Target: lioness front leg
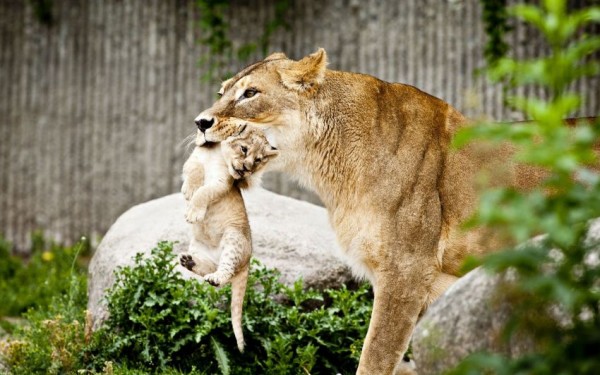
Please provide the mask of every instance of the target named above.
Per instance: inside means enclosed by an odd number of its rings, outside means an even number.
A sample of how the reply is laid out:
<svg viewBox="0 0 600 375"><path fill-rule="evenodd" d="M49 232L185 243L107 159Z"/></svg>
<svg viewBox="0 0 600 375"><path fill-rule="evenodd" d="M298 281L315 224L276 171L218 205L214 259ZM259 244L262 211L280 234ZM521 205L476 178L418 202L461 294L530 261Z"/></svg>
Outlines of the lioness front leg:
<svg viewBox="0 0 600 375"><path fill-rule="evenodd" d="M403 356L407 349L415 325L426 304L428 296L434 277L434 265L424 264L421 260L401 255L402 261L395 259L393 263L384 265L379 269L374 270L374 304L368 331L362 351L357 374L364 375L377 375L408 374L413 373L402 361Z"/></svg>

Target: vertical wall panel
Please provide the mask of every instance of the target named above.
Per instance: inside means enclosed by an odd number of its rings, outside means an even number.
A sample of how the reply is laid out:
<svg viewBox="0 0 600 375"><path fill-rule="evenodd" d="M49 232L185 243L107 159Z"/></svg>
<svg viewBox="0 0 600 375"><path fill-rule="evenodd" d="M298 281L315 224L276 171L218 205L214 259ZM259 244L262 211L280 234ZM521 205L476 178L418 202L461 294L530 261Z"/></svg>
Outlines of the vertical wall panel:
<svg viewBox="0 0 600 375"><path fill-rule="evenodd" d="M189 151L183 144L184 138L194 132L193 118L213 101L219 84L201 81L204 69L198 62L209 51L199 43L198 12L192 0L52 0L53 24L42 24L35 16L29 1L0 0L0 138L0 233L24 248L33 229L43 229L54 238L72 241L82 234L102 235L119 214L134 204L177 191L181 166ZM411 84L444 99L468 115L517 120L518 116L503 106L501 89L472 74L483 65L484 36L479 0L323 0L293 0L288 11L290 30L273 34L269 51L285 51L291 58L299 58L321 46L328 51L330 68L368 73L386 80ZM227 16L234 45L257 40L262 33L263 25L274 17L274 0L232 0ZM509 39L516 57L531 57L545 50L537 35L517 23ZM312 201L319 200L282 175L274 174L265 177L265 186L281 193ZM599 79L578 82L574 87L588 95L581 116L597 115L600 107ZM247 62L231 61L219 76L240 70ZM521 94L540 95L534 88L519 89ZM582 0L576 0L571 5L577 7L587 4ZM256 51L251 60L262 58L262 52ZM598 33L600 25L589 31Z"/></svg>

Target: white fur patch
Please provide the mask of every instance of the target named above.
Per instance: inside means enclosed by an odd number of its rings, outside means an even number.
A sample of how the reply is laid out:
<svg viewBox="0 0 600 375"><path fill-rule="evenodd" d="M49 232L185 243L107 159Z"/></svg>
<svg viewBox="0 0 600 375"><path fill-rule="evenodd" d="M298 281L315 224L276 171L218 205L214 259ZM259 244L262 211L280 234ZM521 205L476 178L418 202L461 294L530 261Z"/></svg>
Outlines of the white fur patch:
<svg viewBox="0 0 600 375"><path fill-rule="evenodd" d="M353 239L348 247L345 252L341 250L341 255L343 259L346 263L351 269L354 276L362 280L367 279L374 285L374 275L372 271L366 266L362 258L363 251L362 246L363 238L360 236L358 236Z"/></svg>

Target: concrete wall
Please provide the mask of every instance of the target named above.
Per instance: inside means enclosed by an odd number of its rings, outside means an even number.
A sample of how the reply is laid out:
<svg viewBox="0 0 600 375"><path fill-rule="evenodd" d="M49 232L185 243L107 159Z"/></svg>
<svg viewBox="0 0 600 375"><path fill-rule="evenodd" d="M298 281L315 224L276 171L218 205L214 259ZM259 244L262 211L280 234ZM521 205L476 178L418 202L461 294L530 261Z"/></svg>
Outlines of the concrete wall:
<svg viewBox="0 0 600 375"><path fill-rule="evenodd" d="M192 119L212 102L219 85L200 81L202 66L197 62L207 52L198 42L201 36L197 26L197 10L190 0L53 0L54 23L44 25L35 16L30 1L0 0L0 233L24 247L31 230L42 229L59 240L72 241L82 234L102 234L119 215L132 205L177 191L180 185L179 172L188 151L181 141L195 131ZM288 13L291 29L274 34L270 51L285 51L290 57L299 58L321 46L329 52L330 68L368 73L386 80L408 83L444 99L468 115L484 115L497 119L517 118L503 107L501 91L472 72L484 65L482 53L484 39L480 6L478 0L294 0ZM274 0L233 0L229 13L233 40L236 45L259 38L266 20L272 19ZM518 56L534 56L542 47L531 32L518 25L510 38ZM265 186L275 191L313 201L315 197L280 175L266 178ZM580 83L579 88L589 99L580 115L598 115L599 104L598 79ZM233 60L227 70L235 72L244 66Z"/></svg>

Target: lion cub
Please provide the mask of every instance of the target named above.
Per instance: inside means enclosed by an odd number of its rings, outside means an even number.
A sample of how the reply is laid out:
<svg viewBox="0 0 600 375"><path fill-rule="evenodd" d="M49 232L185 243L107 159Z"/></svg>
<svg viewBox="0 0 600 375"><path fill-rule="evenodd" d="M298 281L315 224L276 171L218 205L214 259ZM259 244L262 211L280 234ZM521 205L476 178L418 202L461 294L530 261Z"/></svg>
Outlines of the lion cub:
<svg viewBox="0 0 600 375"><path fill-rule="evenodd" d="M196 139L196 147L184 165L182 193L189 202L186 218L192 225L192 236L188 252L180 256L181 265L202 277L213 286L219 286L228 282L232 283L231 315L233 328L239 350L243 352L244 344L242 328L242 309L247 283L252 246L250 228L246 211L240 188L247 187L258 171L262 169L267 162L278 155L278 151L270 145L261 131L246 125L239 126L230 124L229 127L211 130L211 139L222 139L220 144L205 141L205 134L199 130ZM231 137L231 126L237 126L237 130Z"/></svg>

